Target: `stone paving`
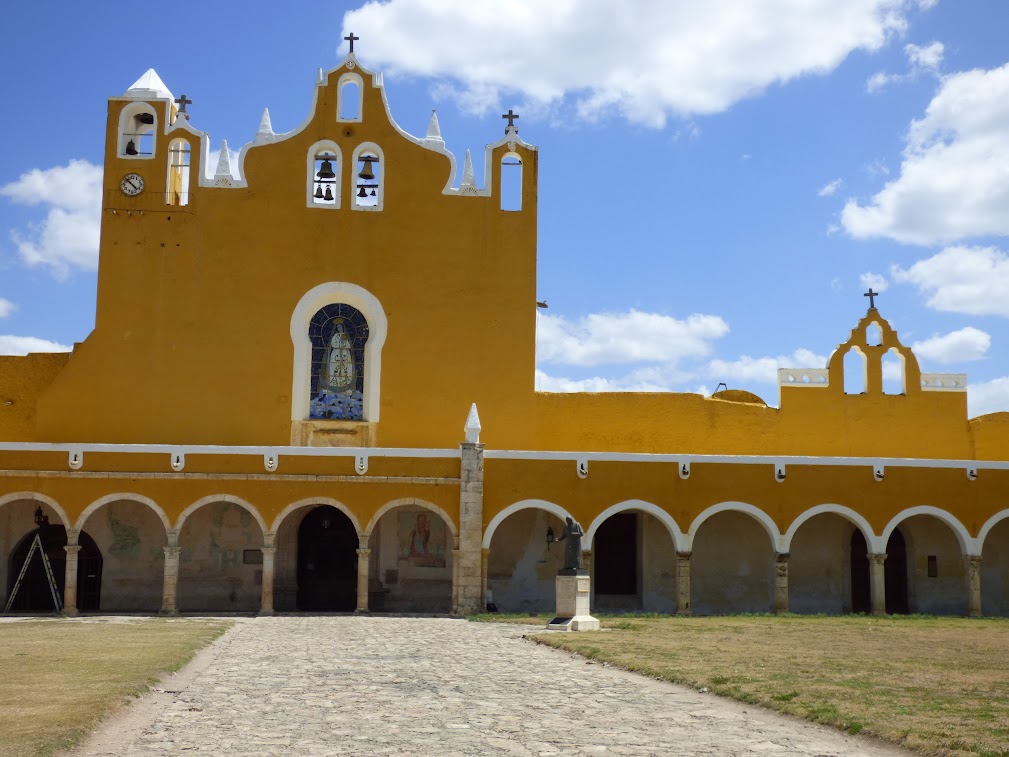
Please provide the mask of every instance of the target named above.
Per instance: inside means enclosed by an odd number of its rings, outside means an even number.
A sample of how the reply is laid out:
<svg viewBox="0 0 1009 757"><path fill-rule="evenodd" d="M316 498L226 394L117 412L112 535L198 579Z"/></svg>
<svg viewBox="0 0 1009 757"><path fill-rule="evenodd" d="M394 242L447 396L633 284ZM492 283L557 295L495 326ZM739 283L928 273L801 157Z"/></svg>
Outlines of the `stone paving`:
<svg viewBox="0 0 1009 757"><path fill-rule="evenodd" d="M529 626L470 623L462 620L333 616L242 619L204 655L203 667L174 691L169 690L129 744L116 746L116 753L146 757L187 753L278 755L624 755L899 755L905 752L755 708L608 667L522 640ZM101 744L85 744L81 753L102 754Z"/></svg>

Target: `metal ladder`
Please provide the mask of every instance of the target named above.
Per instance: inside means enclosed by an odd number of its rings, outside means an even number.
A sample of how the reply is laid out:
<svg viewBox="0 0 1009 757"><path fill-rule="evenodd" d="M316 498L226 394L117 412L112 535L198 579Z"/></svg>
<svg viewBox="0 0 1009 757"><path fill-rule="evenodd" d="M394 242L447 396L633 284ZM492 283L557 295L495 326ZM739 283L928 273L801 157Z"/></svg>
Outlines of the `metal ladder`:
<svg viewBox="0 0 1009 757"><path fill-rule="evenodd" d="M22 582L26 574L32 558L36 550L39 552L46 575L56 614L60 614L63 608L57 585L50 562L42 545L40 532L37 532L4 609L4 614L9 613Z"/></svg>

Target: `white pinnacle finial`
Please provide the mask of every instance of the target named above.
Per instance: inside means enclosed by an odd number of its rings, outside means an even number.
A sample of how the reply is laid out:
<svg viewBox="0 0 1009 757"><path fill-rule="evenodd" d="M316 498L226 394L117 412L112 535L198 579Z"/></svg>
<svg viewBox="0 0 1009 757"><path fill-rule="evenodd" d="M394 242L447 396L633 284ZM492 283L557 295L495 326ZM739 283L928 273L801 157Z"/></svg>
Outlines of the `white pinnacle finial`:
<svg viewBox="0 0 1009 757"><path fill-rule="evenodd" d="M275 136L275 134L272 128L272 124L268 108L264 108L260 125L255 138L255 142L259 143L272 141Z"/></svg>
<svg viewBox="0 0 1009 757"><path fill-rule="evenodd" d="M463 174L461 185L462 188L475 188L475 181L474 172L470 150L467 148L465 154Z"/></svg>
<svg viewBox="0 0 1009 757"><path fill-rule="evenodd" d="M436 110L433 109L427 130L426 139L430 141L443 142L443 140L440 129L440 124L437 115Z"/></svg>
<svg viewBox="0 0 1009 757"><path fill-rule="evenodd" d="M319 84L323 83L323 70L320 66L318 69L317 82Z"/></svg>
<svg viewBox="0 0 1009 757"><path fill-rule="evenodd" d="M232 178L229 150L226 139L222 139L222 145L218 162L215 174L215 178Z"/></svg>
<svg viewBox="0 0 1009 757"><path fill-rule="evenodd" d="M479 443L480 433L482 429L476 403L473 403L469 412L464 429L466 437L466 442L475 444Z"/></svg>

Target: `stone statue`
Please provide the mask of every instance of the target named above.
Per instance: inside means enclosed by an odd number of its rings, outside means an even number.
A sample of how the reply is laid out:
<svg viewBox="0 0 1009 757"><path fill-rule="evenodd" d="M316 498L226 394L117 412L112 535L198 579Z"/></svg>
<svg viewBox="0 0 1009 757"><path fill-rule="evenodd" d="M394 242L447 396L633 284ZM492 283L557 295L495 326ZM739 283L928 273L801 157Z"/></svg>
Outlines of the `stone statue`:
<svg viewBox="0 0 1009 757"><path fill-rule="evenodd" d="M339 321L331 338L328 356L328 391L340 393L353 390L355 382L355 369L352 351L352 344L343 323Z"/></svg>
<svg viewBox="0 0 1009 757"><path fill-rule="evenodd" d="M562 534L558 537L557 541L567 540L565 547L565 558L562 573L582 571L581 557L582 549L582 537L584 533L581 526L570 517L566 517L566 525Z"/></svg>

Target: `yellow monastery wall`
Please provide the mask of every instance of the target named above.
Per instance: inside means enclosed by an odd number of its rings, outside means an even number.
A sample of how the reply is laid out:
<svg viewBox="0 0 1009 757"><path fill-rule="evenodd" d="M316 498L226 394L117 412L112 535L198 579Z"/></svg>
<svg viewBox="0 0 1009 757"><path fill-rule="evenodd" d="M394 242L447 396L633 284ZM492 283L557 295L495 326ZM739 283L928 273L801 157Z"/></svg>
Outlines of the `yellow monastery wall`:
<svg viewBox="0 0 1009 757"><path fill-rule="evenodd" d="M13 442L34 441L37 437L36 427L37 405L40 397L66 366L70 357L70 353L38 353L25 356L0 356L0 441ZM76 412L72 405L69 412Z"/></svg>

